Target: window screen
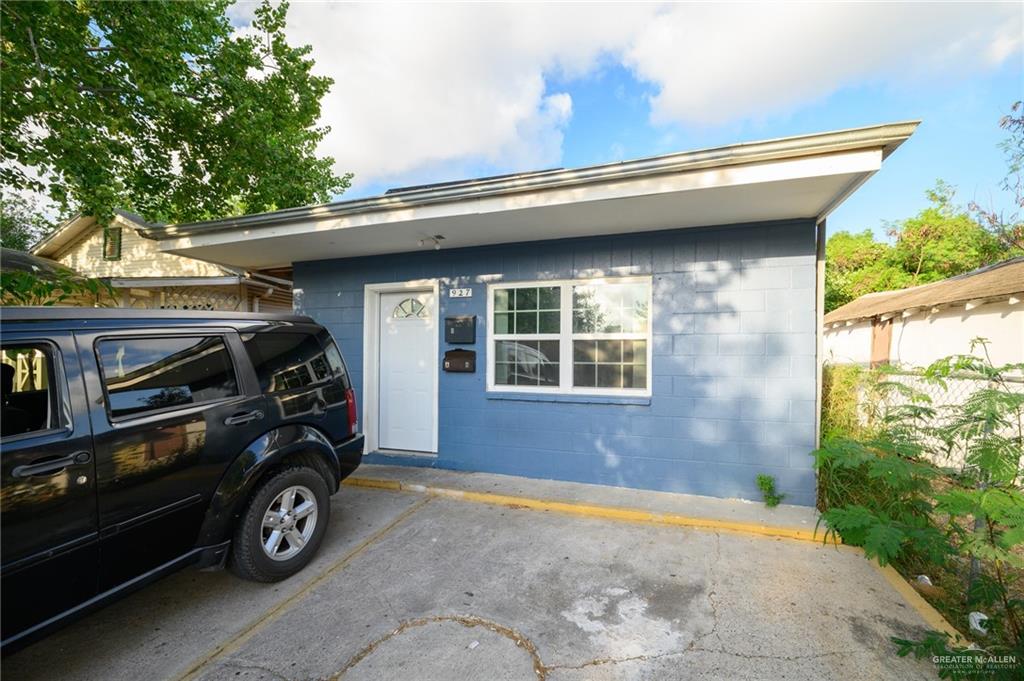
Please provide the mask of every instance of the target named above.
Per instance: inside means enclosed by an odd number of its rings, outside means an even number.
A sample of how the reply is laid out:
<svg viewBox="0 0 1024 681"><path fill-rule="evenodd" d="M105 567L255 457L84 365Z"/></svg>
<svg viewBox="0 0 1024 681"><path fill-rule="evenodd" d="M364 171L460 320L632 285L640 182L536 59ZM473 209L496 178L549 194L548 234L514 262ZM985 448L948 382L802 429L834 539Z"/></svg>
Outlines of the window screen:
<svg viewBox="0 0 1024 681"><path fill-rule="evenodd" d="M124 417L164 408L184 406L226 398L239 394L235 375L227 349L220 337L164 337L154 338L107 339L99 341L98 348L112 418Z"/></svg>
<svg viewBox="0 0 1024 681"><path fill-rule="evenodd" d="M269 332L252 335L243 342L255 369L263 393L272 393L309 386L328 380L332 374L331 363L314 335L290 332Z"/></svg>

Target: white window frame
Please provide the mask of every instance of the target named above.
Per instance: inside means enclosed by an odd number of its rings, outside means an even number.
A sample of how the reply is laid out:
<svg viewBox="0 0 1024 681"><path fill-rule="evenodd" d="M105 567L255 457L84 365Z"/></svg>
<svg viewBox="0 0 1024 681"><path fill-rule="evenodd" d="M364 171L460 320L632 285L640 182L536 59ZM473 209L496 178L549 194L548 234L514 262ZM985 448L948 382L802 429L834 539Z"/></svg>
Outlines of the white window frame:
<svg viewBox="0 0 1024 681"><path fill-rule="evenodd" d="M653 378L652 374L654 313L653 298L653 278L649 276L629 277L604 277L580 279L541 280L489 283L487 289L487 354L486 383L488 392L513 393L525 393L539 395L577 395L619 397L650 397ZM608 333L574 334L572 330L573 317L572 298L573 286L640 283L648 285L648 316L646 333ZM647 351L647 367L646 388L626 388L573 387L573 340L645 340ZM496 291L521 288L556 287L560 287L560 332L556 334L548 333L522 334L494 334L494 299ZM559 340L559 387L500 385L495 384L496 343L502 340Z"/></svg>

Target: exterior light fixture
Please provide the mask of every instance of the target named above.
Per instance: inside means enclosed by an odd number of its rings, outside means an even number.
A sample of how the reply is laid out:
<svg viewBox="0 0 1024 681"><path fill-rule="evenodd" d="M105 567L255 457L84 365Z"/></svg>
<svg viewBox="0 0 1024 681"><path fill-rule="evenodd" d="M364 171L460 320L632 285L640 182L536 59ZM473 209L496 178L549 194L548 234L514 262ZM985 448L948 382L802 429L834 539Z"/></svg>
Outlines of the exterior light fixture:
<svg viewBox="0 0 1024 681"><path fill-rule="evenodd" d="M445 237L439 234L419 239L418 244L421 247L431 245L434 250L441 250L441 242Z"/></svg>

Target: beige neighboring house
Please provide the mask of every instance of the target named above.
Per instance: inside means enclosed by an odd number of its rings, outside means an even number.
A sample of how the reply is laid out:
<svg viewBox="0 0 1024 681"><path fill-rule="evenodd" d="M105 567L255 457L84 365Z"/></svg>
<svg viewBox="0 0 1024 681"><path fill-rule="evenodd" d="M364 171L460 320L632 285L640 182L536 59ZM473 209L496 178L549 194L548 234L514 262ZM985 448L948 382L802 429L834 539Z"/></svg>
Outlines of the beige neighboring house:
<svg viewBox="0 0 1024 681"><path fill-rule="evenodd" d="M134 214L119 210L110 226L104 229L92 217L80 215L69 220L34 246L29 253L51 259L85 276L105 279L118 293L121 307L152 309L188 309L242 311L292 311L292 284L289 270L253 271L230 267L161 251L157 241L146 238L139 231L157 227Z"/></svg>
<svg viewBox="0 0 1024 681"><path fill-rule="evenodd" d="M940 358L956 354L971 354L971 340L979 337L989 340L987 351L995 365L1024 362L1024 257L1019 257L944 280L907 289L866 294L824 316L823 348L825 361L833 363L870 365L893 364L909 367L925 367Z"/></svg>

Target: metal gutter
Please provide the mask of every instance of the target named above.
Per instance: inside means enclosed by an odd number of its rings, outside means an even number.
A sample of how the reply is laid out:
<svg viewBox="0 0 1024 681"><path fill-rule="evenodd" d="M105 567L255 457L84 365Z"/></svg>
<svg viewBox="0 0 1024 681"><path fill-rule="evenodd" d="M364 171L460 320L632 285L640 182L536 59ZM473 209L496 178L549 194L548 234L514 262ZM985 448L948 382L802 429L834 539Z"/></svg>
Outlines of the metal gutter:
<svg viewBox="0 0 1024 681"><path fill-rule="evenodd" d="M764 162L866 149L881 149L884 159L909 137L919 125L918 120L746 143L567 170L562 169L446 185L438 188L414 189L397 193L314 206L309 206L225 219L141 229L140 233L151 239L165 239L336 217L440 203L462 201L509 194L542 191L595 183L616 181L718 167Z"/></svg>
<svg viewBox="0 0 1024 681"><path fill-rule="evenodd" d="M114 277L108 278L108 282L115 288L155 288L189 286L227 286L241 283L245 277L238 276L202 277L142 277L138 278L124 277Z"/></svg>
<svg viewBox="0 0 1024 681"><path fill-rule="evenodd" d="M255 271L246 271L244 275L247 280L256 281L264 285L269 285L276 286L292 290L293 286L292 281L268 275Z"/></svg>

